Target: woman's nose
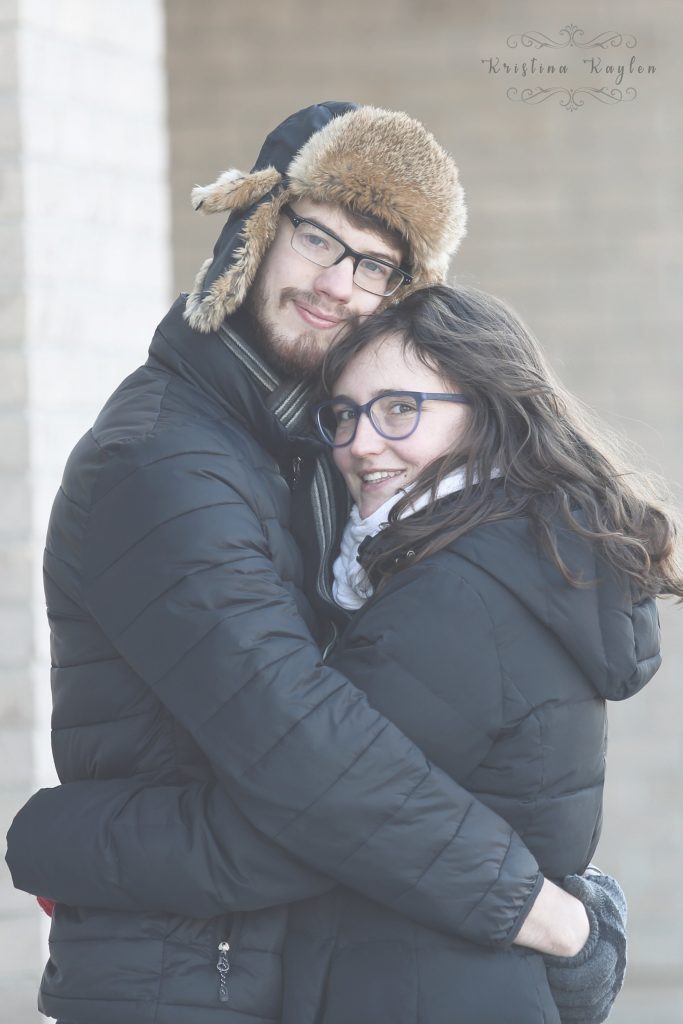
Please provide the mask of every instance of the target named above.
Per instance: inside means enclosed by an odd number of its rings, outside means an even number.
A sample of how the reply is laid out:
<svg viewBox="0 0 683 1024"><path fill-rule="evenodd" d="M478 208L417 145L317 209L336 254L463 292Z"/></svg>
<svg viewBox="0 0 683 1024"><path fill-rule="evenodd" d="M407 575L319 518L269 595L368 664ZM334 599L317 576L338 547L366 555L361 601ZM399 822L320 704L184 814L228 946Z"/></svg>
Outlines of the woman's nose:
<svg viewBox="0 0 683 1024"><path fill-rule="evenodd" d="M382 451L385 446L385 442L381 435L375 429L367 413L361 413L358 421L355 435L350 447L350 451L353 456L360 457L369 454L374 454Z"/></svg>

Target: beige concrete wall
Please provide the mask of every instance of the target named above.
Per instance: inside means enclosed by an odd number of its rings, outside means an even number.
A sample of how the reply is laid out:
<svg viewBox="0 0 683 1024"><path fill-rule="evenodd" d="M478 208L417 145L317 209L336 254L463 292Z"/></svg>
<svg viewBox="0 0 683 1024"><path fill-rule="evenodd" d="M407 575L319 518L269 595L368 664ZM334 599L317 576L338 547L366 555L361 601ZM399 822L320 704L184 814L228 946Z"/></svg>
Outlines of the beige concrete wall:
<svg viewBox="0 0 683 1024"><path fill-rule="evenodd" d="M193 183L207 183L229 166L250 167L266 132L291 111L324 99L349 99L403 109L422 119L457 158L470 202L470 230L457 261L458 277L507 298L530 322L565 382L611 423L644 448L644 460L678 486L683 479L680 434L683 423L681 336L683 321L680 97L683 5L665 0L619 0L550 5L538 0L462 2L455 0L348 0L344 5L292 0L253 0L248 4L167 0L175 289L186 289L213 243L221 222L192 214L187 197ZM683 842L680 796L683 644L680 609L664 608L665 667L639 698L612 709L605 828L597 862L620 876L631 899L631 960L626 990L611 1019L617 1024L678 1024L683 1017L683 906L679 876ZM570 23L584 31L583 42L608 31L634 34L639 59L658 68L652 77L622 83L639 89L635 101L609 106L587 96L581 109L563 109L555 98L533 106L506 99L506 88L545 84L487 74L481 58L517 56L505 46L508 35L535 30L562 41L559 31ZM568 46L562 55L579 70L563 81L566 86L615 87L605 75L586 80L580 61L588 54L629 61L629 49L584 52Z"/></svg>
<svg viewBox="0 0 683 1024"><path fill-rule="evenodd" d="M48 636L42 591L41 564L47 518L67 454L118 382L145 358L152 329L168 305L170 287L163 9L159 0L101 0L0 0L0 487L0 831L3 836L14 812L37 786L54 783L49 734L50 697ZM40 1020L36 1007L38 982L45 959L45 917L28 896L14 891L4 865L0 871L0 1019L17 1024Z"/></svg>

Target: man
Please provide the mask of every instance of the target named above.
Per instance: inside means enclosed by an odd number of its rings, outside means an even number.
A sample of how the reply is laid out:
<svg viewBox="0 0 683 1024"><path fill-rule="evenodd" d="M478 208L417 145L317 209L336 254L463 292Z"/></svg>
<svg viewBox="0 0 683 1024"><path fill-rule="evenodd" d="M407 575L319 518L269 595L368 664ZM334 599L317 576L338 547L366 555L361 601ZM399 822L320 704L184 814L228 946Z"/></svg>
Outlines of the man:
<svg viewBox="0 0 683 1024"><path fill-rule="evenodd" d="M306 430L309 377L351 316L366 315L415 288L441 280L464 232L465 210L455 164L421 125L402 114L329 102L294 114L269 136L251 175L228 172L212 187L194 190L196 207L231 214L189 297L178 299L155 333L148 362L123 382L69 459L52 515L44 560L53 656L53 750L63 786L39 793L20 814L11 832L8 860L18 886L57 900L40 1000L41 1011L71 1024L272 1021L284 1016L282 964L288 904L343 883L432 928L488 945L524 943L549 952L574 953L588 934L583 906L544 881L532 856L509 826L427 761L410 741L371 708L361 692L322 662L310 633L328 644L303 593L304 571L292 530L308 550L308 593L323 618L339 617L330 600L329 571L345 501L329 465Z"/></svg>

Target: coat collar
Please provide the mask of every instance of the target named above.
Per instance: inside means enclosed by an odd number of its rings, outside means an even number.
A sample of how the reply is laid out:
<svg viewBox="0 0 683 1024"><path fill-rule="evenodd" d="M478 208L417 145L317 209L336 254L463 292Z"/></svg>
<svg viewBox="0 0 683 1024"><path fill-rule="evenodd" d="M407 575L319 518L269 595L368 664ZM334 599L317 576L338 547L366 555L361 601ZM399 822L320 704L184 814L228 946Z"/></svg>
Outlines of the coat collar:
<svg viewBox="0 0 683 1024"><path fill-rule="evenodd" d="M198 389L210 400L239 421L270 453L279 458L291 454L294 443L299 451L308 449L317 453L323 446L310 433L308 409L311 395L309 387L302 382L282 381L251 347L234 325L227 321L215 332L203 334L192 329L183 317L186 295L180 295L158 327L150 345L148 364L162 367Z"/></svg>

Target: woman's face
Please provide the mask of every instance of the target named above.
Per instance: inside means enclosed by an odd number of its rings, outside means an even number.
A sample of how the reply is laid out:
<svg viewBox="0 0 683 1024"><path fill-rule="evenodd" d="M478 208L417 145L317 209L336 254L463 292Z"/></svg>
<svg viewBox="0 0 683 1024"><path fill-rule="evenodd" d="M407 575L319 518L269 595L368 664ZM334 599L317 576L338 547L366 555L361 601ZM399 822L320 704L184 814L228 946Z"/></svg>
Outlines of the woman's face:
<svg viewBox="0 0 683 1024"><path fill-rule="evenodd" d="M362 518L367 518L391 497L411 484L425 467L456 444L463 435L468 415L467 406L446 401L424 400L420 420L414 433L402 440L389 440L378 434L366 414L360 416L355 437L351 444L333 450L335 462L343 476ZM436 372L423 364L409 348L404 349L402 339L393 335L388 335L372 343L351 359L333 386L333 396L343 395L362 405L385 390L456 393L458 389L445 383Z"/></svg>

